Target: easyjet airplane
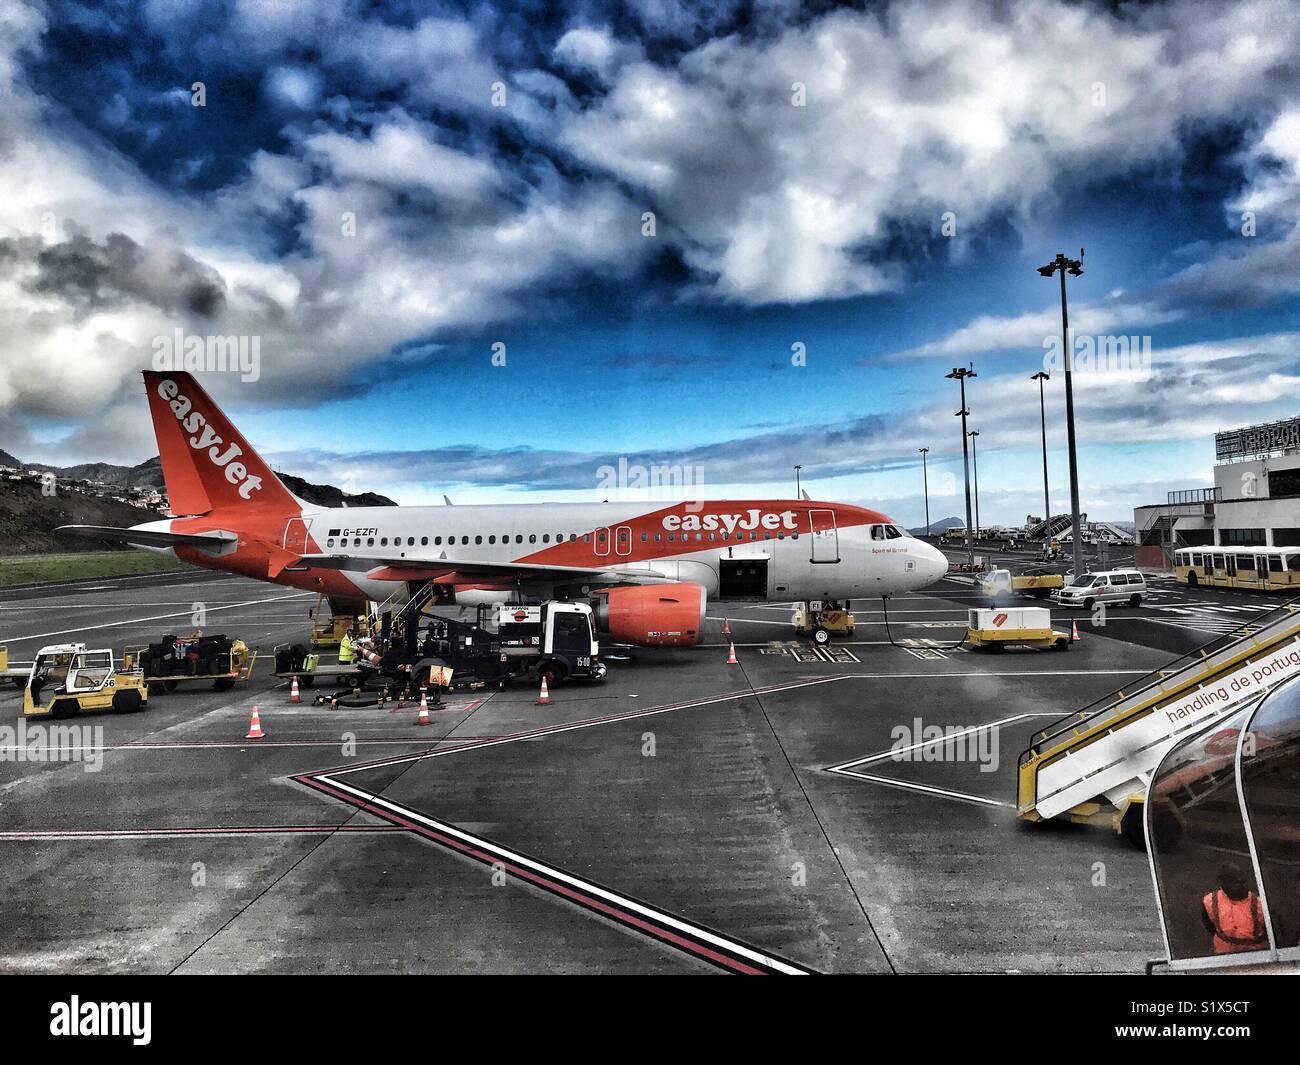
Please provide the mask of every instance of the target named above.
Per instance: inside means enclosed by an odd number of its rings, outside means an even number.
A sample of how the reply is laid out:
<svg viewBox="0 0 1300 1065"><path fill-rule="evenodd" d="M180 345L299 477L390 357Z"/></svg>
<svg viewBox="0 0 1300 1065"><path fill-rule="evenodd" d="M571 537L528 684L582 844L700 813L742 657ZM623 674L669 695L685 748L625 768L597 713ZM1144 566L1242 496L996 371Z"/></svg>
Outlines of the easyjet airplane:
<svg viewBox="0 0 1300 1065"><path fill-rule="evenodd" d="M679 646L699 643L708 598L788 601L849 600L923 588L947 571L945 556L878 512L850 505L802 500L706 500L652 505L620 502L341 508L318 507L292 495L189 373L145 371L144 378L171 509L178 516L123 529L66 525L65 530L127 544L170 550L191 564L327 594L334 600L384 600L428 580L436 583L448 601L471 604L565 598L591 601L601 629L618 641L644 646Z"/></svg>

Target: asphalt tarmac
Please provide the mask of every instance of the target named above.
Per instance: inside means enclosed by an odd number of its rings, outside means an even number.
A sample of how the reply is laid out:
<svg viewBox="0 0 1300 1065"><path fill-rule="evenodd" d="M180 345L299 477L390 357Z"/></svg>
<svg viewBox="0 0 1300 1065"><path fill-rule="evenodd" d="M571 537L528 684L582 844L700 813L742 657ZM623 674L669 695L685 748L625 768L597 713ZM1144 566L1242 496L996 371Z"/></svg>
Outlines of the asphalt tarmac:
<svg viewBox="0 0 1300 1065"><path fill-rule="evenodd" d="M613 650L605 684L563 683L541 707L531 686L456 695L421 728L414 707L339 710L289 703L287 686L272 676L271 647L305 638L316 597L239 578L201 573L94 581L0 592L0 639L15 660L30 659L41 645L72 640L116 650L190 630L199 610L209 631L240 637L263 653L250 681L224 693L191 685L153 698L143 713L73 718L83 750L51 761L17 731L0 742L0 852L3 856L0 971L15 972L1079 972L1137 972L1162 949L1146 856L1104 827L1019 824L1014 815L1016 758L1033 731L1280 600L1153 583L1148 605L1110 610L1102 624L1078 611L1081 639L1064 654L1028 650L992 656L954 647L978 592L958 577L889 602L888 626L878 603L853 603L858 630L823 652L791 635L788 604L712 604L705 644L685 651ZM0 689L0 726L23 729L20 692ZM925 743L931 725L957 734L961 744ZM267 738L244 739L254 704ZM725 617L740 663L728 666ZM1053 607L1056 627L1069 628L1070 616Z"/></svg>

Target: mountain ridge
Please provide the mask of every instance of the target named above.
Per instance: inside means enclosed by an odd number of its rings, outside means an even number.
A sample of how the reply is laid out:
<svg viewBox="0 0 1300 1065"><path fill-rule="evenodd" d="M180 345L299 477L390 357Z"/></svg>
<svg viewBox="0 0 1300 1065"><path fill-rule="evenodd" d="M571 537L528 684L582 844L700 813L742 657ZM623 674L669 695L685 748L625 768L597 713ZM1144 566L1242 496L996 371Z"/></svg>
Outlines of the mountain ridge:
<svg viewBox="0 0 1300 1065"><path fill-rule="evenodd" d="M72 480L90 480L126 488L151 487L161 490L165 488L160 459L157 455L132 467L109 463L86 463L63 467L37 462L24 462L6 451L0 449L0 465L8 465L24 470L32 469L55 474L57 478ZM333 485L312 483L294 475L275 471L289 490L299 497L317 506L335 507L398 506L396 502L378 493L348 493Z"/></svg>

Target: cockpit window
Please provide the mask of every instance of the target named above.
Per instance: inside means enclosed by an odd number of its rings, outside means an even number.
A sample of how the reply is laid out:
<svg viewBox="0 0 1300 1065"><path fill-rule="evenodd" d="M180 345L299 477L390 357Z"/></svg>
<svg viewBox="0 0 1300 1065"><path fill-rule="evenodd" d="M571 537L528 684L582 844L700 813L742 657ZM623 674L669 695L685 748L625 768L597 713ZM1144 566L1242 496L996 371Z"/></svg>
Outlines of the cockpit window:
<svg viewBox="0 0 1300 1065"><path fill-rule="evenodd" d="M885 527L880 525L873 525L870 529L871 538L874 540L883 540L886 538Z"/></svg>
<svg viewBox="0 0 1300 1065"><path fill-rule="evenodd" d="M899 527L895 525L886 525L884 527L886 538L890 539L901 538L905 535L904 531Z"/></svg>

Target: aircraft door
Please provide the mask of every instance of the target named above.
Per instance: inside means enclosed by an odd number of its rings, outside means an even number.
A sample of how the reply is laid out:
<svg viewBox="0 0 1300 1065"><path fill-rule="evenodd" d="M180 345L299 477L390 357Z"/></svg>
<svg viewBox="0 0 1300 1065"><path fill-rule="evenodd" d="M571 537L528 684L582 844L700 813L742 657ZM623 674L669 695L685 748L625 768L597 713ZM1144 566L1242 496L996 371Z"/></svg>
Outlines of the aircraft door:
<svg viewBox="0 0 1300 1065"><path fill-rule="evenodd" d="M829 509L813 509L808 512L810 524L811 544L811 553L810 562L817 564L832 564L840 561L837 529L834 512Z"/></svg>
<svg viewBox="0 0 1300 1065"><path fill-rule="evenodd" d="M720 579L719 596L723 599L763 599L767 596L768 576L768 560L764 558L747 557L749 558L724 558L720 560Z"/></svg>

